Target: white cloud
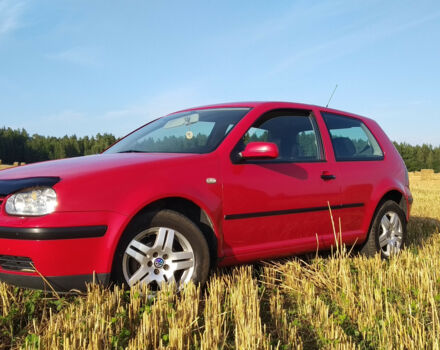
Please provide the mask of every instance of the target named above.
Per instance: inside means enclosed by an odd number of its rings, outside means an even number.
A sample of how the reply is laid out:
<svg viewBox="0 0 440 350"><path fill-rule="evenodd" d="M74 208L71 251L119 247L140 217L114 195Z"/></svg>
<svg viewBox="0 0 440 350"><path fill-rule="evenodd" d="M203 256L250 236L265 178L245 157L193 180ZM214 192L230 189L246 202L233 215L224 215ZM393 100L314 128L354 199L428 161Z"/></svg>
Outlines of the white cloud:
<svg viewBox="0 0 440 350"><path fill-rule="evenodd" d="M75 134L79 136L92 135L99 133L111 133L119 137L123 136L144 124L154 119L179 110L207 103L213 101L205 99L201 94L201 90L196 85L191 86L187 86L163 92L156 95L146 97L127 106L92 114L86 111L77 111L69 109L64 110L45 116L40 116L22 125L18 125L15 127L22 127L32 134L37 133L42 135L57 136L71 135Z"/></svg>
<svg viewBox="0 0 440 350"><path fill-rule="evenodd" d="M20 18L24 10L25 6L24 2L20 1L8 0L0 0L0 37L9 33L13 31L21 26Z"/></svg>
<svg viewBox="0 0 440 350"><path fill-rule="evenodd" d="M245 36L247 43L254 43L262 41L269 40L273 37L278 35L283 32L289 31L293 28L302 26L307 23L320 21L324 18L340 15L349 12L352 7L347 5L347 3L341 0L331 0L329 1L323 1L315 3L308 1L304 1L294 2L291 8L283 14L276 16L265 21L263 23L257 22L255 27L249 29L249 33Z"/></svg>
<svg viewBox="0 0 440 350"><path fill-rule="evenodd" d="M179 110L207 103L207 99L201 96L200 91L196 86L187 86L163 92L146 98L125 108L110 110L93 118L106 126L106 130L120 136L124 135L136 128L154 119Z"/></svg>
<svg viewBox="0 0 440 350"><path fill-rule="evenodd" d="M67 62L72 64L76 64L84 66L97 66L100 61L100 56L99 52L96 48L86 47L81 47L77 46L79 47L74 47L60 52L47 54L46 58L54 60Z"/></svg>
<svg viewBox="0 0 440 350"><path fill-rule="evenodd" d="M18 126L24 128L31 134L37 133L38 134L50 136L61 136L74 134L75 130L79 130L82 126L87 124L88 120L87 114L71 110L64 110L62 111L38 118L34 118L30 121L26 122L24 126Z"/></svg>
<svg viewBox="0 0 440 350"><path fill-rule="evenodd" d="M279 61L277 65L267 74L271 76L295 69L303 71L306 68L311 69L322 64L350 54L376 42L387 39L397 34L429 22L436 20L440 17L440 12L438 11L425 16L421 16L416 18L399 18L402 23L397 24L385 14L374 22L369 22L361 23L357 28L353 28L347 33L331 39L313 43L298 50L296 50L289 56Z"/></svg>

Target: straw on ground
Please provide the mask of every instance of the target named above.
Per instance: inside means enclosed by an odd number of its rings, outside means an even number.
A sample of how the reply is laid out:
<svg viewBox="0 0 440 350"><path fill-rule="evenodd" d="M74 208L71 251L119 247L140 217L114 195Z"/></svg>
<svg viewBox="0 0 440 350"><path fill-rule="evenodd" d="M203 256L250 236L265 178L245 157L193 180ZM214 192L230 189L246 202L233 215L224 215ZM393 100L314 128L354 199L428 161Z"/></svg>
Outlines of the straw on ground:
<svg viewBox="0 0 440 350"><path fill-rule="evenodd" d="M349 257L343 247L331 256L319 256L307 261L293 258L280 262L241 267L215 272L204 289L189 284L178 296L168 289L159 292L155 298L149 297L148 292L137 287L129 291L119 288L108 290L93 286L85 296L65 296L58 300L38 291L29 291L0 284L0 348L55 349L107 349L116 348L143 349L336 349L438 349L440 329L440 175L419 173L410 175L414 197L413 216L409 225L410 243L406 250L389 261L384 261L379 258Z"/></svg>

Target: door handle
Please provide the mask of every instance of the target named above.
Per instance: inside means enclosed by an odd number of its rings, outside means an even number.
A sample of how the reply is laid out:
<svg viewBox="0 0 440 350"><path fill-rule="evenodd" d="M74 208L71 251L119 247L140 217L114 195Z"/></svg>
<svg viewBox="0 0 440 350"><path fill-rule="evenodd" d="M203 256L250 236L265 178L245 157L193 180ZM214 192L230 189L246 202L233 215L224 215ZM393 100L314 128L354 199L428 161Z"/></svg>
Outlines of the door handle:
<svg viewBox="0 0 440 350"><path fill-rule="evenodd" d="M326 171L325 171L321 174L321 178L326 181L331 180L337 179L336 178L336 176Z"/></svg>

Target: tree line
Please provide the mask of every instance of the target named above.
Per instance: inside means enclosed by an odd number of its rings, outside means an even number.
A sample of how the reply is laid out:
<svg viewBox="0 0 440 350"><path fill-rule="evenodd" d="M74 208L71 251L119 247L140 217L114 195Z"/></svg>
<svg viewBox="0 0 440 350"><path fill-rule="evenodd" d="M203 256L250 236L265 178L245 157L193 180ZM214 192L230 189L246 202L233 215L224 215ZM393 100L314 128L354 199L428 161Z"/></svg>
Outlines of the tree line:
<svg viewBox="0 0 440 350"><path fill-rule="evenodd" d="M78 138L77 136L52 137L48 137L35 134L31 136L23 129L14 130L10 128L0 128L0 160L5 164L11 164L15 162L19 162L32 163L41 161L80 156L100 153L118 140L112 134L98 134L92 137L87 136Z"/></svg>
<svg viewBox="0 0 440 350"><path fill-rule="evenodd" d="M30 136L25 129L4 128L0 128L0 160L6 164L11 164L17 162L33 163L34 162L87 155L96 154L101 152L117 141L115 136L107 133L89 137L66 136L62 137L49 137L36 134ZM411 145L407 143L397 143L393 143L401 155L409 171L418 171L425 168L432 169L440 173L440 147L434 147L430 145Z"/></svg>
<svg viewBox="0 0 440 350"><path fill-rule="evenodd" d="M435 147L426 144L413 146L407 143L398 143L394 142L395 146L401 155L407 167L408 171L418 171L422 169L434 169L435 172L440 172L440 147Z"/></svg>

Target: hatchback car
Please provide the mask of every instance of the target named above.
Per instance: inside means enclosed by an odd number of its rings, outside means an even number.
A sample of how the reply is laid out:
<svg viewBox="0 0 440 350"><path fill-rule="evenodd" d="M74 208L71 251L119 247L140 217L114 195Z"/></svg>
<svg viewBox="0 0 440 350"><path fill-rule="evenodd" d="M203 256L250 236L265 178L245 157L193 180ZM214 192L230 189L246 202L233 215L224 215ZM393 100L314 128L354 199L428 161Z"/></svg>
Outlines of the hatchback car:
<svg viewBox="0 0 440 350"><path fill-rule="evenodd" d="M342 222L341 235L345 245L357 244L362 252L368 255L379 253L385 258L397 253L405 244L407 223L412 201L406 167L393 145L377 123L370 119L341 111L304 104L277 102L255 102L215 105L184 110L153 121L133 132L99 155L46 162L0 171L0 280L20 286L43 289L48 282L57 290L84 289L86 282L143 284L155 290L167 283L205 282L211 268L303 253L331 247L335 241L329 210Z"/></svg>

